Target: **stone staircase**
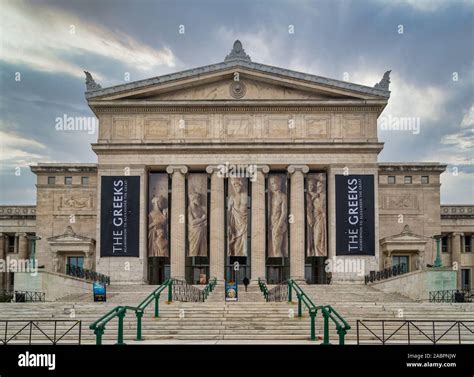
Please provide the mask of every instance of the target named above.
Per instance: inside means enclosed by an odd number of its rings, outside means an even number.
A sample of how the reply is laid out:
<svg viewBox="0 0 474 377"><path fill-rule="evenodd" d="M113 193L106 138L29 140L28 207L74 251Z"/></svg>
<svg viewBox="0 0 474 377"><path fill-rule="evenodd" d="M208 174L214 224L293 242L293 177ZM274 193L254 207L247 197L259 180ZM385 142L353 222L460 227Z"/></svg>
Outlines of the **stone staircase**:
<svg viewBox="0 0 474 377"><path fill-rule="evenodd" d="M319 344L323 332L321 315L317 316L316 325L319 342L309 342L310 320L306 309L302 318L297 318L297 302L265 302L257 286L252 284L247 291L239 285L239 302L224 302L224 286L220 283L205 303L174 302L167 305L167 295L164 291L160 298L160 318L153 318L153 304L148 307L142 320L143 342L135 342L136 320L133 312L128 312L124 320L124 339L127 344L140 343L187 343L192 344L213 343L296 343ZM356 343L356 319L461 320L474 320L474 304L435 304L414 302L402 296L383 293L364 285L335 285L301 286L316 304L331 304L348 322L352 328L346 336L346 344ZM136 305L157 287L142 285L115 285L108 288L108 301L104 303L93 303L91 295L77 295L69 297L60 302L34 303L0 303L0 339L4 337L6 323L1 320L68 320L73 319L82 321L82 344L95 343L95 338L88 326L117 305ZM102 344L114 344L117 337L117 318L107 324ZM376 336L361 327L361 339L364 343L377 342ZM54 332L54 323L39 322L39 327L51 337ZM8 333L10 337L26 323L8 322ZM72 343L77 342L78 331L74 329L64 336L63 341ZM44 343L45 335L32 326L34 343ZM11 342L24 343L29 337L28 327ZM413 342L423 340L424 335L411 327ZM57 323L56 333L62 335L68 328L68 323ZM403 328L391 339L401 342L407 330ZM331 323L330 334L331 342L337 344L337 334ZM451 331L444 339L457 342L457 331ZM431 334L432 324L419 324L419 329ZM469 338L474 344L474 336L462 327L463 340ZM401 325L385 323L386 333L397 329ZM371 330L381 337L381 325L371 325ZM444 331L453 324L445 324Z"/></svg>

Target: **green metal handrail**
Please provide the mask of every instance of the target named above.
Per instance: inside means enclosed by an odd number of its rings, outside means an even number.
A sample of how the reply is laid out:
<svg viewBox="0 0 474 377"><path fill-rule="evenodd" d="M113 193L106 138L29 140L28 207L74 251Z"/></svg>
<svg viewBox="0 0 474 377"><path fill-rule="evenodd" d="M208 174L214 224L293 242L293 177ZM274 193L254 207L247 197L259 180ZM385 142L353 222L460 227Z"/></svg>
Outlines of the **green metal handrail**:
<svg viewBox="0 0 474 377"><path fill-rule="evenodd" d="M268 301L268 289L266 285L265 281L260 278L258 278L258 284L261 292L263 293L265 301Z"/></svg>
<svg viewBox="0 0 474 377"><path fill-rule="evenodd" d="M204 295L204 299L207 299L209 295L214 289L217 283L217 279L215 276L214 278L210 280L203 290Z"/></svg>
<svg viewBox="0 0 474 377"><path fill-rule="evenodd" d="M117 306L89 326L96 336L96 345L102 345L102 339L107 323L116 317L118 318L118 326L117 345L125 344L123 340L123 321L126 315L127 310L131 310L134 311L137 319L137 327L136 340L139 341L143 340L142 335L142 317L149 304L154 301L154 316L155 318L159 317L159 301L161 293L168 287L168 298L167 303L171 303L173 300L173 285L174 279L167 279L166 281L146 297L137 307L127 306ZM203 290L205 300L214 289L217 283L217 278L212 278Z"/></svg>
<svg viewBox="0 0 474 377"><path fill-rule="evenodd" d="M96 345L102 345L102 337L105 331L107 323L116 317L118 318L118 328L117 343L118 345L125 344L123 341L123 320L126 314L127 310L134 310L137 320L137 331L136 340L138 341L142 340L142 325L141 320L147 306L155 299L155 309L154 316L159 317L159 300L161 292L168 287L168 302L172 302L172 291L173 279L167 279L167 280L142 301L137 307L125 306L117 306L89 326L96 336Z"/></svg>
<svg viewBox="0 0 474 377"><path fill-rule="evenodd" d="M329 345L329 318L333 321L336 326L336 330L339 336L339 344L344 345L345 336L351 327L337 311L331 305L326 305L316 306L302 289L293 279L288 279L288 302L292 303L292 291L294 290L297 296L298 302L298 317L302 317L302 304L303 302L308 309L311 321L310 340L314 341L316 338L315 322L318 311L321 311L324 322L324 333L322 345Z"/></svg>

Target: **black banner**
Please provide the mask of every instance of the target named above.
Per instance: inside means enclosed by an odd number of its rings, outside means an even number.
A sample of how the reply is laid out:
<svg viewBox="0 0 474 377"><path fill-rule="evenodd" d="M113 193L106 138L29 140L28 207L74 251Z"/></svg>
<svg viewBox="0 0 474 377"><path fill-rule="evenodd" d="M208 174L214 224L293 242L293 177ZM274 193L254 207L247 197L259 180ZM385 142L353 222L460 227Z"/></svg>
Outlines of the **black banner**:
<svg viewBox="0 0 474 377"><path fill-rule="evenodd" d="M375 247L374 243L375 239L374 182L374 175L336 175L336 255L375 255Z"/></svg>
<svg viewBox="0 0 474 377"><path fill-rule="evenodd" d="M102 176L101 187L101 257L109 257L113 256L128 257L139 257L139 212L140 180L140 176Z"/></svg>

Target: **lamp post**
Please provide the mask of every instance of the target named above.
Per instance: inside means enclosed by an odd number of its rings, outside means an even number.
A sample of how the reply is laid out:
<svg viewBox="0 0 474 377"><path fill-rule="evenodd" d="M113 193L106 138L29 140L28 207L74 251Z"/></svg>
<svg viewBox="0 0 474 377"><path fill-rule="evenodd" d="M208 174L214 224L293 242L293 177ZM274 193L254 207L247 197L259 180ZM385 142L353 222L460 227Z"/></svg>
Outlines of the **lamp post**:
<svg viewBox="0 0 474 377"><path fill-rule="evenodd" d="M40 240L41 238L40 236L32 235L34 236L30 235L26 238L31 241L32 241L31 247L31 251L29 259L30 261L30 267L34 267L36 259L36 241Z"/></svg>
<svg viewBox="0 0 474 377"><path fill-rule="evenodd" d="M440 252L440 245L442 236L440 235L436 235L432 237L432 238L436 240L437 249L437 253L435 261L433 266L436 268L443 267L443 265Z"/></svg>

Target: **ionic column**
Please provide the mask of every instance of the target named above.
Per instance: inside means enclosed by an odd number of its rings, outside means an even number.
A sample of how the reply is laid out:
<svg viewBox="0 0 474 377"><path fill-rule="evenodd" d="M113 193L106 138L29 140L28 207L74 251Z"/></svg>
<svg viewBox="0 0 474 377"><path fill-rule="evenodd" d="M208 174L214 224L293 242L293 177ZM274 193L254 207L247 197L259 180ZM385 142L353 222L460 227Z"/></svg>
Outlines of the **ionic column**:
<svg viewBox="0 0 474 377"><path fill-rule="evenodd" d="M18 258L24 260L28 259L28 241L26 233L18 233Z"/></svg>
<svg viewBox="0 0 474 377"><path fill-rule="evenodd" d="M6 260L5 241L5 237L3 233L0 233L0 260ZM1 272L0 273L0 290L5 288L4 279L4 275L6 275L5 273Z"/></svg>
<svg viewBox="0 0 474 377"><path fill-rule="evenodd" d="M178 279L185 279L185 242L186 238L185 229L186 210L185 205L185 175L188 171L187 166L168 166L166 170L172 177L171 216L171 225L170 223L171 233L170 247L171 257L171 277Z"/></svg>
<svg viewBox="0 0 474 377"><path fill-rule="evenodd" d="M210 260L210 278L216 277L218 281L224 281L224 257L225 253L224 246L225 225L224 216L224 178L218 175L219 169L215 166L208 166L205 171L211 175L210 217L210 250L209 254Z"/></svg>
<svg viewBox="0 0 474 377"><path fill-rule="evenodd" d="M457 271L456 269L457 277L457 288L460 289L462 288L461 275L461 237L464 233L453 233L452 236L452 263L457 262Z"/></svg>
<svg viewBox="0 0 474 377"><path fill-rule="evenodd" d="M287 170L291 175L291 186L290 209L289 213L293 219L290 223L290 274L291 278L297 281L304 282L305 273L305 219L304 196L304 174L309 173L309 167L305 165L290 165Z"/></svg>
<svg viewBox="0 0 474 377"><path fill-rule="evenodd" d="M258 278L266 279L265 262L266 235L265 216L265 176L269 171L269 167L265 165L261 165L256 168L254 180L251 183L251 212L252 216L251 223L251 278L254 282L258 281Z"/></svg>

